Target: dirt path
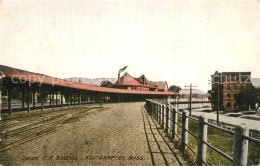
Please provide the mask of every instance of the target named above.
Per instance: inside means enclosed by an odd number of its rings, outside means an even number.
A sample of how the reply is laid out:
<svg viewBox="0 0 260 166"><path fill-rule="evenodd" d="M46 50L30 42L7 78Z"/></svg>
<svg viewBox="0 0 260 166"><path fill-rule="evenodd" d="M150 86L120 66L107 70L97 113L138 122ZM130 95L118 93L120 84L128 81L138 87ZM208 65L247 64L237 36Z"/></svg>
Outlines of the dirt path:
<svg viewBox="0 0 260 166"><path fill-rule="evenodd" d="M178 152L168 140L164 136L157 127L155 122L151 119L141 107L145 103L122 103L118 104L107 104L101 109L97 109L89 111L76 118L68 120L61 124L57 124L58 130L13 148L0 153L0 160L2 165L185 165L178 154Z"/></svg>

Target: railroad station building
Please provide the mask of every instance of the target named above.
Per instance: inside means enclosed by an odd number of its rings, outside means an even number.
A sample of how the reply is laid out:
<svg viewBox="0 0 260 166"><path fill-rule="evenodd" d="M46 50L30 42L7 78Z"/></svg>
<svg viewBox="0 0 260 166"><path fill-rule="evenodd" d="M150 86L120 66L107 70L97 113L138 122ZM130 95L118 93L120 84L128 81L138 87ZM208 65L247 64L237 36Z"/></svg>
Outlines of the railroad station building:
<svg viewBox="0 0 260 166"><path fill-rule="evenodd" d="M168 90L168 86L166 81L150 81L144 76L146 75L141 75L141 76L136 78L134 77L133 77L126 72L119 80L114 83L114 88L125 89L131 90L148 91L154 91L167 92Z"/></svg>

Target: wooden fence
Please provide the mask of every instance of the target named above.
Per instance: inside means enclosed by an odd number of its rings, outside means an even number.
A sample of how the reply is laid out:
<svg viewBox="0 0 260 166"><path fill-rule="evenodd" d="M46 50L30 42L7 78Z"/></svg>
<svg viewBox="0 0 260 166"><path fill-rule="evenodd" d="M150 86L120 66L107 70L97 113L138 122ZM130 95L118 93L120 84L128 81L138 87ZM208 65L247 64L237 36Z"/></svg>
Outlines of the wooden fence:
<svg viewBox="0 0 260 166"><path fill-rule="evenodd" d="M238 166L246 166L248 161L248 147L249 141L253 142L260 146L260 140L253 138L248 136L249 130L244 125L240 125L235 127L234 131L229 130L221 127L214 124L209 123L207 118L201 116L197 118L189 116L187 111L180 112L174 108L170 105L163 104L157 101L153 100L146 100L146 107L148 114L154 117L165 131L170 137L171 141L173 141L178 137L181 141L181 149L184 153L188 148L196 157L196 163L199 165L208 165L206 159L206 155L207 147L215 151L222 156L233 163L233 165ZM223 132L227 133L234 138L233 152L232 156L225 153L216 147L212 145L207 141L208 133L208 126L219 129ZM195 121L198 126L198 133L194 133L189 130L189 120ZM193 149L189 144L189 135L195 137L198 143L197 149ZM181 136L177 136L177 129L179 126L181 129ZM182 117L181 118L181 124L178 123L178 116Z"/></svg>

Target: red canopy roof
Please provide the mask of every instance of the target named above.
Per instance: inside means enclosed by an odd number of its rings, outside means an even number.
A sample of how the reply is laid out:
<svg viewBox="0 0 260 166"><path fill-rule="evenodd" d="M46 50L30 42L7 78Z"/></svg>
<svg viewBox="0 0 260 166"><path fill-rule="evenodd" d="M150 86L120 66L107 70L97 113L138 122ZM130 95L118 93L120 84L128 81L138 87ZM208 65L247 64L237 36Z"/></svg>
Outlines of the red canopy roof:
<svg viewBox="0 0 260 166"><path fill-rule="evenodd" d="M166 92L146 91L130 90L111 88L101 87L74 82L69 81L64 79L61 79L44 75L44 74L35 73L6 66L0 65L0 76L12 79L16 81L17 82L18 80L22 81L33 82L41 84L45 84L49 85L65 87L83 90L98 92L117 93L136 94L165 95L177 95L173 92ZM134 80L139 84L135 79Z"/></svg>

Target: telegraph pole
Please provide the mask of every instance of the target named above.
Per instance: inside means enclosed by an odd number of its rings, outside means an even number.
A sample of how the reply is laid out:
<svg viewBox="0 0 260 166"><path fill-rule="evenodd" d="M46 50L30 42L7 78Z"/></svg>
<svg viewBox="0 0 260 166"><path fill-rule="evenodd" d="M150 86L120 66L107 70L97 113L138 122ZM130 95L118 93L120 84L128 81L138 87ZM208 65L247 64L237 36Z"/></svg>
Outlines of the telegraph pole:
<svg viewBox="0 0 260 166"><path fill-rule="evenodd" d="M192 84L189 85L191 86L186 86L184 87L189 87L190 88L190 92L189 105L189 115L191 115L191 111L192 107L191 108L192 104L192 87L198 87L196 86L192 86Z"/></svg>
<svg viewBox="0 0 260 166"><path fill-rule="evenodd" d="M217 125L219 125L219 99L220 101L219 96L219 81L217 84Z"/></svg>
<svg viewBox="0 0 260 166"><path fill-rule="evenodd" d="M223 83L220 83L220 76L218 75L217 74L218 80L216 83L215 80L214 81L212 77L211 80L208 80L212 82L209 84L212 84L212 89L211 93L213 92L217 95L216 98L215 100L214 98L214 112L215 110L215 102L217 106L217 111L216 109L217 114L216 121L217 121L217 125L219 125L219 120L220 104L220 93L219 95L220 91L220 86L218 85ZM214 86L214 91L213 88L213 84ZM218 87L215 87L216 86Z"/></svg>

